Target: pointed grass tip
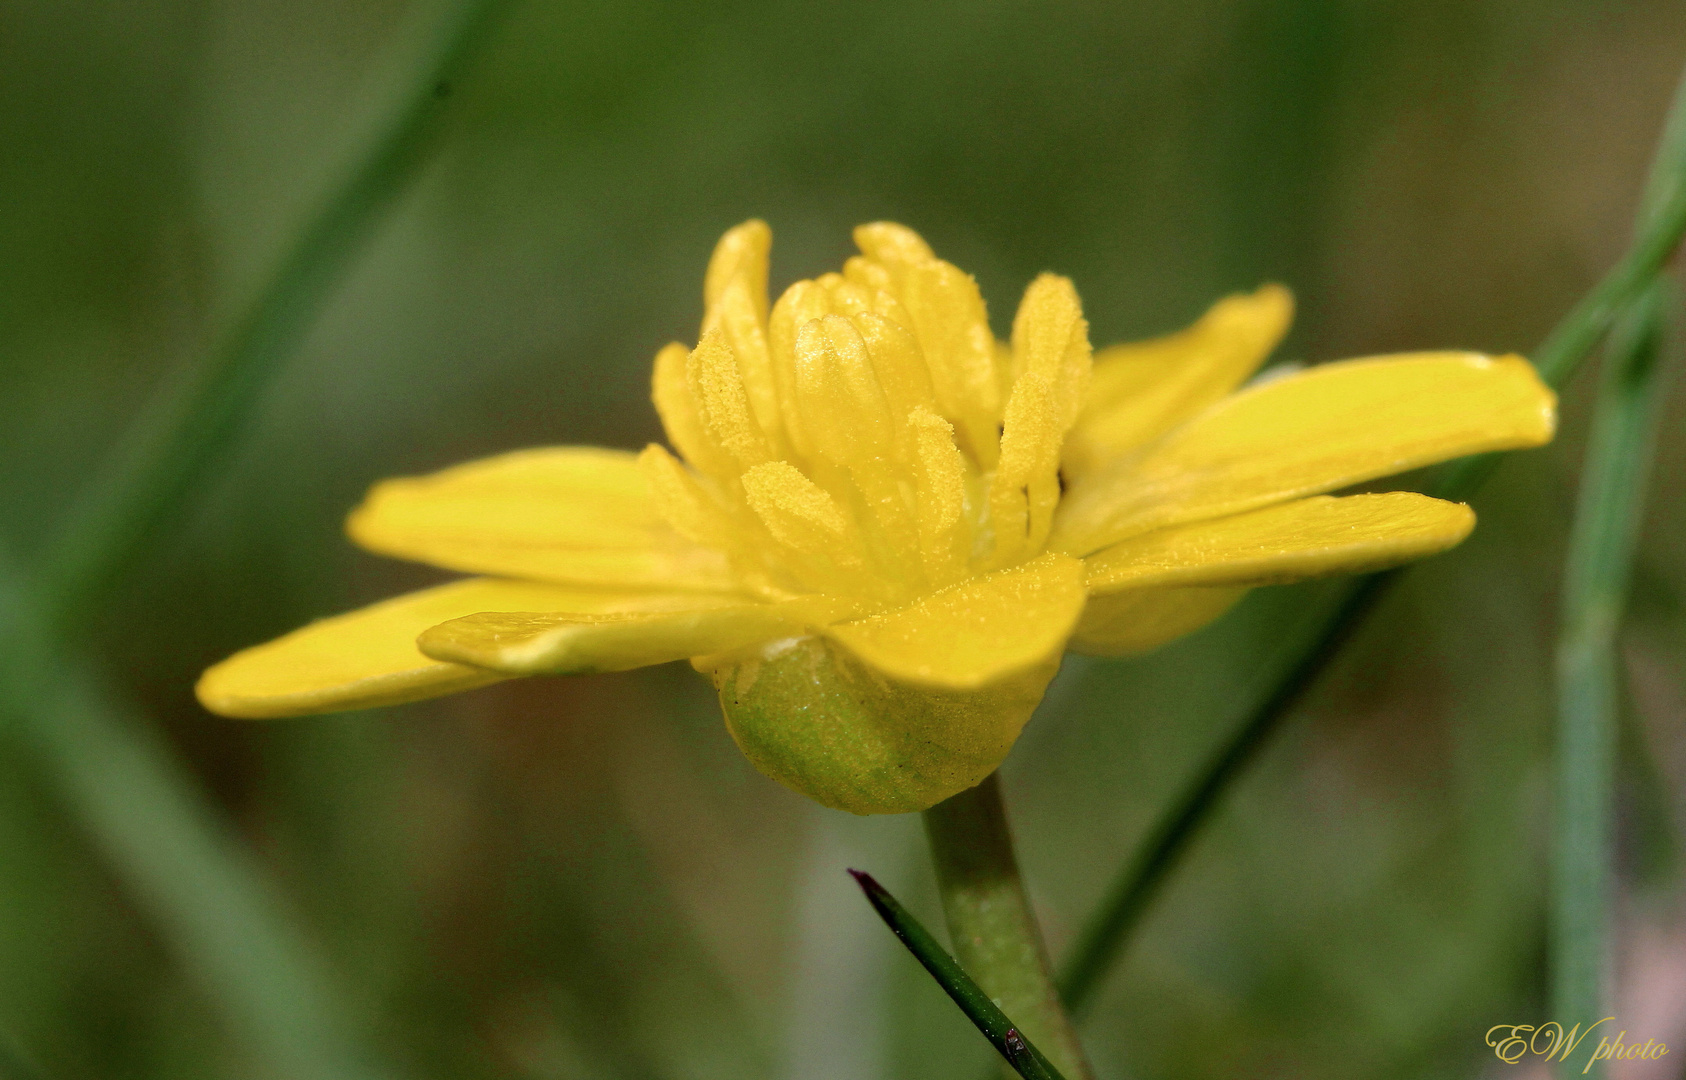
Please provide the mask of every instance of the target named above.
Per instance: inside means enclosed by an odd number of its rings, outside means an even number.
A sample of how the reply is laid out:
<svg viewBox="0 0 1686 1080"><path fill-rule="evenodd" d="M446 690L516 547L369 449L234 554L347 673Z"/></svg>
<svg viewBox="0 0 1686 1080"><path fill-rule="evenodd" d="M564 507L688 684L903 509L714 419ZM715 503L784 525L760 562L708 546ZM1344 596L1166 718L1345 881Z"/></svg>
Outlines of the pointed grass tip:
<svg viewBox="0 0 1686 1080"><path fill-rule="evenodd" d="M1062 1080L1060 1074L988 996L910 913L906 912L888 891L869 873L851 868L847 871L861 888L877 914L1005 1060L1026 1080Z"/></svg>

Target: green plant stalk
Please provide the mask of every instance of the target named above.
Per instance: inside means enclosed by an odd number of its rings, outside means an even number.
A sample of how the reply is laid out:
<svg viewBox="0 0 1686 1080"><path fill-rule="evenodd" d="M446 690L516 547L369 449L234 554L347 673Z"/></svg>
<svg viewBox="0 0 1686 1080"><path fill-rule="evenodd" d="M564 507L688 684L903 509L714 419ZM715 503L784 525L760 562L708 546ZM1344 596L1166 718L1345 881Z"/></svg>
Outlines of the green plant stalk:
<svg viewBox="0 0 1686 1080"><path fill-rule="evenodd" d="M162 523L174 515L223 450L239 433L281 362L296 346L359 246L428 156L454 81L462 75L506 0L466 0L430 31L416 76L378 128L378 133L279 263L267 284L186 386L159 396L127 437L113 465L90 484L31 583L2 566L0 585L11 596L0 608L0 641L7 643L0 667L0 704L59 792L185 967L197 974L234 1027L278 1067L298 1079L368 1075L340 1045L328 977L283 911L258 865L245 853L206 797L143 719L127 714L72 659L63 642L87 622L99 599Z"/></svg>
<svg viewBox="0 0 1686 1080"><path fill-rule="evenodd" d="M899 904L892 895L869 874L856 870L849 870L875 910L894 933L1001 1055L1009 1067L1026 1080L1064 1080L1060 1072L987 994L919 922Z"/></svg>
<svg viewBox="0 0 1686 1080"><path fill-rule="evenodd" d="M408 186L436 142L449 97L507 0L464 0L428 33L415 76L378 126L375 135L303 227L266 282L187 383L165 387L127 434L109 466L83 492L36 574L52 622L69 629L82 627L112 583L163 524L171 518L243 429L253 407L313 323L316 314L387 209Z"/></svg>
<svg viewBox="0 0 1686 1080"><path fill-rule="evenodd" d="M18 576L0 562L0 716L20 742L31 749L80 825L90 833L123 884L193 976L219 1006L225 1021L251 1053L277 1075L297 1080L362 1080L389 1075L351 1045L343 1008L322 960L290 918L254 860L144 719L127 713L85 664L53 645Z"/></svg>
<svg viewBox="0 0 1686 1080"><path fill-rule="evenodd" d="M1232 735L1153 825L1139 850L1107 887L1061 967L1059 985L1068 1010L1080 1017L1091 1005L1103 979L1150 903L1226 793L1289 713L1296 708L1404 570L1393 570L1361 578ZM1561 390L1621 314L1653 284L1686 232L1686 82L1684 78L1676 94L1641 203L1638 236L1618 264L1562 319L1534 353L1535 364L1548 384ZM1458 502L1468 498L1491 474L1501 455L1480 455L1453 464L1428 493Z"/></svg>
<svg viewBox="0 0 1686 1080"><path fill-rule="evenodd" d="M1628 591L1660 407L1665 391L1665 366L1660 362L1667 284L1660 279L1618 328L1607 354L1592 422L1564 580L1563 608L1556 658L1558 725L1550 933L1553 1017L1566 1025L1595 1023L1606 1015L1607 962L1609 946L1618 696L1618 630ZM1587 1076L1603 1076L1604 1062L1595 1062ZM1566 1061L1558 1069L1567 1078L1571 1068Z"/></svg>
<svg viewBox="0 0 1686 1080"><path fill-rule="evenodd" d="M0 1036L0 1080L43 1080L41 1072L19 1052L8 1037Z"/></svg>
<svg viewBox="0 0 1686 1080"><path fill-rule="evenodd" d="M1064 1075L1085 1080L1093 1075L1054 984L1041 935L1021 880L997 776L994 772L981 783L923 812L950 938L959 961L997 1003L1019 1021L1026 1036L1041 1046Z"/></svg>

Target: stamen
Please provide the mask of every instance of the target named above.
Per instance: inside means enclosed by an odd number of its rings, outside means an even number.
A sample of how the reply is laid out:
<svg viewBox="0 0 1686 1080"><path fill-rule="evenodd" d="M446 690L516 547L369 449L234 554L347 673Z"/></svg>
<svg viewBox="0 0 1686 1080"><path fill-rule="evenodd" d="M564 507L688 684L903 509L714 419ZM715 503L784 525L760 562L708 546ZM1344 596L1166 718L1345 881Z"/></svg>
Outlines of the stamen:
<svg viewBox="0 0 1686 1080"><path fill-rule="evenodd" d="M724 475L729 464L708 437L688 380L687 369L690 350L676 341L666 346L656 356L652 380L652 398L670 443L693 467L712 475Z"/></svg>
<svg viewBox="0 0 1686 1080"><path fill-rule="evenodd" d="M837 314L807 323L799 329L796 342L796 384L800 411L817 457L835 466L852 467L891 453L893 434L890 411L863 339L850 320Z"/></svg>
<svg viewBox="0 0 1686 1080"><path fill-rule="evenodd" d="M858 567L863 563L858 534L850 518L830 495L788 462L776 461L761 464L747 471L742 478L743 488L749 505L779 542L804 555L834 562L843 567Z"/></svg>
<svg viewBox="0 0 1686 1080"><path fill-rule="evenodd" d="M916 407L907 414L906 425L912 439L920 556L928 579L935 588L949 584L965 576L971 543L970 528L964 512L966 480L964 459L954 442L952 425L928 408Z"/></svg>
<svg viewBox="0 0 1686 1080"><path fill-rule="evenodd" d="M694 542L732 553L741 549L741 538L728 513L702 485L697 476L658 444L649 444L639 456L639 465L662 518L679 533Z"/></svg>
<svg viewBox="0 0 1686 1080"><path fill-rule="evenodd" d="M688 382L708 437L742 470L772 459L773 455L767 439L751 410L737 358L721 332L714 330L704 334L696 349L690 354L687 370Z"/></svg>

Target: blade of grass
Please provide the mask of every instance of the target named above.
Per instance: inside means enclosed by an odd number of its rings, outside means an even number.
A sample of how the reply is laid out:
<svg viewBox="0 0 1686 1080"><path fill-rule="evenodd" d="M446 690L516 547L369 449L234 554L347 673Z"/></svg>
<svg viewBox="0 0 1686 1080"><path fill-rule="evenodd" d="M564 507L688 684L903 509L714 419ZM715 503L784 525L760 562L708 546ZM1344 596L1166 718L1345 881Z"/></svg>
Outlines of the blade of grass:
<svg viewBox="0 0 1686 1080"><path fill-rule="evenodd" d="M452 83L462 75L506 0L464 0L427 32L415 75L379 123L374 137L284 255L262 290L185 387L159 396L128 435L113 465L91 483L30 583L2 567L11 602L0 608L0 638L8 643L0 667L0 690L20 732L80 823L88 830L185 968L197 973L231 1022L263 1056L300 1079L368 1075L341 1043L328 979L299 931L284 917L272 887L195 783L144 719L124 714L104 688L60 646L68 634L86 623L99 598L239 433L256 402L380 217L414 176L435 140Z"/></svg>
<svg viewBox="0 0 1686 1080"><path fill-rule="evenodd" d="M1060 1074L1037 1048L1020 1033L1013 1023L934 938L891 894L867 872L850 869L850 873L862 889L875 911L1011 1067L1027 1080L1063 1080Z"/></svg>
<svg viewBox="0 0 1686 1080"><path fill-rule="evenodd" d="M127 434L110 467L97 476L78 500L37 573L43 596L51 597L53 622L73 629L83 624L101 595L184 500L243 427L257 400L311 325L315 315L385 211L406 188L435 143L451 89L464 72L507 0L468 0L452 5L444 19L427 30L413 77L376 127L374 136L305 224L256 296L185 385L166 387Z"/></svg>
<svg viewBox="0 0 1686 1080"><path fill-rule="evenodd" d="M20 1053L10 1038L0 1035L0 1080L43 1080L43 1074Z"/></svg>
<svg viewBox="0 0 1686 1080"><path fill-rule="evenodd" d="M1080 1016L1092 1003L1101 982L1154 897L1229 788L1338 655L1404 570L1369 575L1356 583L1295 660L1287 664L1275 684L1157 820L1136 853L1107 887L1063 963L1057 984L1070 1012ZM1561 390L1620 315L1652 285L1686 232L1686 82L1683 78L1669 115L1641 205L1637 237L1624 256L1557 325L1533 355L1534 362L1548 383ZM1485 455L1458 462L1446 471L1428 493L1460 502L1478 489L1495 468L1499 455Z"/></svg>
<svg viewBox="0 0 1686 1080"><path fill-rule="evenodd" d="M31 749L80 825L92 836L120 880L179 959L209 993L248 1052L291 1080L349 1080L387 1075L353 1048L346 1029L345 1012L322 962L286 912L253 859L144 719L125 713L111 691L84 666L53 645L17 575L0 562L0 714L18 740Z"/></svg>
<svg viewBox="0 0 1686 1080"><path fill-rule="evenodd" d="M1610 915L1618 695L1617 636L1629 585L1660 406L1665 390L1665 366L1660 362L1666 297L1673 295L1664 280L1658 280L1612 336L1594 412L1564 578L1562 615L1557 651L1558 728L1551 917L1552 1015L1570 1023L1594 1023L1604 1015ZM1605 1065L1595 1061L1588 1076L1602 1077ZM1558 1070L1569 1076L1567 1061Z"/></svg>

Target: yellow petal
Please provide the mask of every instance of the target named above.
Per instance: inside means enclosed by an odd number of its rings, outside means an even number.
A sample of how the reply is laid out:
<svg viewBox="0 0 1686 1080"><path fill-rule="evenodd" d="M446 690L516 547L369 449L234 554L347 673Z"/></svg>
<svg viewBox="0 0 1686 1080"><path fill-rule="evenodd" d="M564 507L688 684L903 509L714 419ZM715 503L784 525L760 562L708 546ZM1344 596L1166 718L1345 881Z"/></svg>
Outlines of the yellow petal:
<svg viewBox="0 0 1686 1080"><path fill-rule="evenodd" d="M1046 555L1029 563L973 578L925 596L901 609L827 627L825 632L869 666L895 680L929 686L971 690L1035 667L1060 652L1084 605L1082 563L1061 555Z"/></svg>
<svg viewBox="0 0 1686 1080"><path fill-rule="evenodd" d="M763 323L767 317L767 300L766 293L772 236L769 226L759 219L751 219L727 231L717 244L705 274L704 295L706 309L714 307L733 284L740 282L748 286L748 295L759 300L755 313Z"/></svg>
<svg viewBox="0 0 1686 1080"><path fill-rule="evenodd" d="M875 222L857 226L853 231L853 238L864 255L882 264L895 264L916 263L934 259L934 252L916 232L904 226L890 222Z"/></svg>
<svg viewBox="0 0 1686 1080"><path fill-rule="evenodd" d="M1164 585L1266 585L1336 574L1361 573L1385 568L1443 551L1462 541L1474 526L1474 513L1466 506L1409 492L1343 497L1316 496L1229 517L1163 528L1114 545L1086 559L1086 582L1092 595Z"/></svg>
<svg viewBox="0 0 1686 1080"><path fill-rule="evenodd" d="M1101 656L1124 656L1147 652L1201 628L1224 614L1249 590L1245 587L1209 586L1168 586L1133 589L1090 598L1069 644L1074 651Z"/></svg>
<svg viewBox="0 0 1686 1080"><path fill-rule="evenodd" d="M627 670L695 656L728 652L771 639L801 634L807 625L851 612L844 602L803 598L778 604L717 604L660 612L507 611L478 613L444 622L421 633L417 643L423 652L434 659L474 665L510 675L573 674Z"/></svg>
<svg viewBox="0 0 1686 1080"><path fill-rule="evenodd" d="M1230 515L1468 454L1539 445L1551 439L1556 399L1524 359L1464 353L1425 353L1332 363L1231 396L1138 452L1077 481L1061 506L1050 545L1057 549L1083 555L1159 527Z"/></svg>
<svg viewBox="0 0 1686 1080"><path fill-rule="evenodd" d="M739 364L746 393L760 427L777 448L782 450L783 428L766 331L768 316L767 283L771 233L764 221L750 220L726 232L718 243L705 276L705 314L702 334L721 333Z"/></svg>
<svg viewBox="0 0 1686 1080"><path fill-rule="evenodd" d="M956 426L959 438L983 468L994 468L1001 407L1001 377L996 368L996 349L981 294L973 278L936 256L915 232L895 223L879 222L858 227L853 235L866 260L851 260L845 271L856 285L892 293L898 315L915 334L926 361L938 410Z"/></svg>
<svg viewBox="0 0 1686 1080"><path fill-rule="evenodd" d="M1067 279L1044 273L1027 290L1014 322L1012 355L1016 376L1003 418L999 460L988 498L995 535L994 565L1004 565L1044 548L1061 492L1059 474L1062 441L1077 417L1090 376L1091 360L1087 328L1075 290Z"/></svg>
<svg viewBox="0 0 1686 1080"><path fill-rule="evenodd" d="M720 327L712 326L705 330L687 362L687 382L707 439L718 450L709 457L724 456L737 471L771 459L773 451L752 407L742 365L727 334ZM709 468L701 462L692 462L697 468ZM726 480L728 475L716 474L716 479Z"/></svg>
<svg viewBox="0 0 1686 1080"><path fill-rule="evenodd" d="M1095 353L1093 376L1084 410L1065 445L1065 467L1071 476L1083 474L1126 452L1143 445L1230 393L1261 364L1288 330L1294 305L1288 289L1269 283L1253 293L1232 295L1217 302L1195 324L1180 332L1152 340L1112 346Z"/></svg>
<svg viewBox="0 0 1686 1080"><path fill-rule="evenodd" d="M817 456L831 464L845 467L887 454L893 439L893 421L883 389L878 381L867 346L853 323L843 316L831 315L812 321L799 328L796 343L796 393L803 420Z"/></svg>
<svg viewBox="0 0 1686 1080"><path fill-rule="evenodd" d="M492 579L470 579L397 597L365 608L316 622L272 641L243 651L207 670L195 688L201 702L214 713L243 718L275 718L384 706L462 691L499 681L507 676L479 668L434 660L418 651L415 638L424 630L446 620L489 609L558 608L599 611L628 607L645 609L695 601L694 597L605 593L548 585Z"/></svg>
<svg viewBox="0 0 1686 1080"><path fill-rule="evenodd" d="M429 476L387 480L376 485L346 524L352 539L369 550L460 571L611 588L648 588L729 591L735 588L723 554L681 538L660 516L634 453L586 447L556 447L520 451L453 467Z"/></svg>
<svg viewBox="0 0 1686 1080"><path fill-rule="evenodd" d="M966 483L965 462L955 442L952 425L926 408L915 408L908 413L907 428L912 433L918 536L922 559L927 579L940 587L953 583L965 573L971 542L970 522L965 514Z"/></svg>
<svg viewBox="0 0 1686 1080"><path fill-rule="evenodd" d="M916 686L888 679L835 643L818 636L772 643L758 655L710 668L731 735L749 759L762 773L826 806L859 814L903 813L923 810L982 781L1006 756L1059 666L1058 651L1033 666L975 691Z"/></svg>

